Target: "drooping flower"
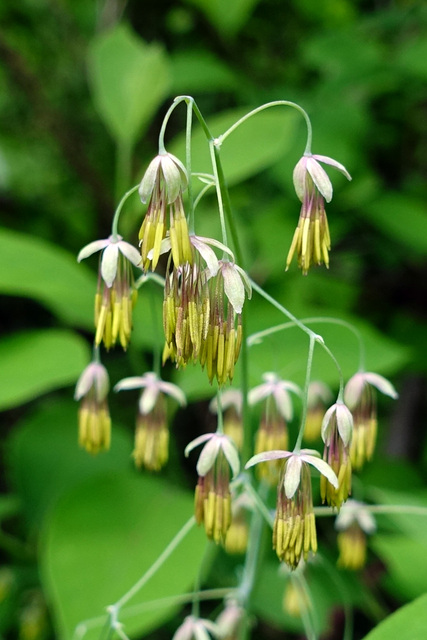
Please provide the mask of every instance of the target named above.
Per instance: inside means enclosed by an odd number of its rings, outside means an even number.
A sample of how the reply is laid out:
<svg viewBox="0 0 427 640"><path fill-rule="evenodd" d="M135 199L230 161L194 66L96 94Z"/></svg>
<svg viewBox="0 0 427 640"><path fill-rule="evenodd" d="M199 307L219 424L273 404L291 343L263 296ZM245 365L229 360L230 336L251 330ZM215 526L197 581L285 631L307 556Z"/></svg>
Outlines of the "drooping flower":
<svg viewBox="0 0 427 640"><path fill-rule="evenodd" d="M273 531L273 546L280 560L284 561L292 570L297 567L302 556L306 561L310 552L317 553L317 538L312 497L311 481L309 465L314 466L334 487L338 488L338 480L334 472L326 462L320 458L318 452L310 449L303 449L298 452L282 451L271 451L255 455L247 462L245 469L261 462L272 460L284 459L278 486L276 513Z"/></svg>
<svg viewBox="0 0 427 640"><path fill-rule="evenodd" d="M272 450L286 450L288 446L288 422L293 418L293 406L290 392L301 395L300 388L292 382L280 379L275 373L270 372L263 374L264 383L250 390L248 397L249 404L253 405L264 400L264 404L259 427L256 433L255 448L256 454ZM258 466L258 476L273 485L277 484L279 474L282 464L280 460L266 462Z"/></svg>
<svg viewBox="0 0 427 640"><path fill-rule="evenodd" d="M223 413L223 423L224 433L232 439L240 452L243 445L243 433L242 410L243 399L241 390L235 389L228 389L221 392L220 397L220 403ZM216 395L210 403L209 408L211 412L218 413L218 399Z"/></svg>
<svg viewBox="0 0 427 640"><path fill-rule="evenodd" d="M78 380L75 391L75 400L81 400L78 416L79 434L78 440L80 446L85 448L89 453L96 454L100 451L109 449L111 436L111 421L107 401L107 397L109 389L109 379L107 371L100 362L91 362L84 370Z"/></svg>
<svg viewBox="0 0 427 640"><path fill-rule="evenodd" d="M376 529L376 525L374 517L363 503L353 500L349 500L343 507L336 519L335 523L335 527L339 532L337 538L337 542L339 551L338 566L347 569L356 571L362 568L366 564L367 544L367 535L372 535Z"/></svg>
<svg viewBox="0 0 427 640"><path fill-rule="evenodd" d="M212 247L214 246L232 255L231 251L221 243L216 240L192 235L190 239L193 255L192 263L186 263L178 267L172 266L170 273L171 259L169 259L164 293L163 314L163 321L165 337L165 347L163 360L170 359L176 363L178 367L184 367L191 361L195 362L199 358L203 342L207 337L210 312L210 298L208 281L217 274L220 267L220 263ZM162 242L161 253L168 252L171 248L170 238L168 237Z"/></svg>
<svg viewBox="0 0 427 640"><path fill-rule="evenodd" d="M234 478L239 472L240 465L237 448L227 435L216 433L209 433L201 436L192 441L185 449L185 455L201 444L206 443L202 450L197 464L198 482L195 493L195 516L197 524L204 524L207 535L217 543L223 543L231 521L230 468Z"/></svg>
<svg viewBox="0 0 427 640"><path fill-rule="evenodd" d="M124 350L128 346L130 338L132 325L132 312L137 296L137 291L134 287L134 278L131 263L138 268L141 262L141 257L137 249L125 241L118 235L89 243L79 252L77 260L81 261L98 251L102 251L98 276L98 285L95 300L95 314L94 321L96 330L95 337L95 345L98 346L103 341L107 351L118 339Z"/></svg>
<svg viewBox="0 0 427 640"><path fill-rule="evenodd" d="M345 387L344 396L345 403L353 414L354 430L350 450L351 461L354 469L361 469L366 461L372 458L376 444L377 428L376 390L394 399L398 397L396 390L388 380L376 373L364 372L359 372L350 379Z"/></svg>
<svg viewBox="0 0 427 640"><path fill-rule="evenodd" d="M231 598L225 602L226 603L224 608L216 619L216 624L219 630L219 635L222 640L238 640L241 636L240 634L243 621L246 614L245 610L235 599Z"/></svg>
<svg viewBox="0 0 427 640"><path fill-rule="evenodd" d="M195 617L196 616L187 616L182 625L178 628L173 636L172 640L211 640L212 637L217 638L221 637L219 630L217 625L209 620Z"/></svg>
<svg viewBox="0 0 427 640"><path fill-rule="evenodd" d="M329 265L330 234L324 205L324 201L331 202L333 191L331 182L326 172L318 162L322 162L336 168L350 180L352 179L344 166L331 158L320 155L314 155L310 153L304 155L297 164L294 170L293 176L295 191L302 204L299 221L286 261L286 269L288 269L296 252L299 265L303 274L307 274L311 265L324 263L327 268Z"/></svg>
<svg viewBox="0 0 427 640"><path fill-rule="evenodd" d="M251 298L251 284L245 272L235 263L224 259L219 261L219 269L217 275L209 281L210 314L208 319L206 336L202 341L200 353L200 364L206 368L210 383L216 377L220 386L233 379L235 365L239 356L242 340L242 332L241 315L246 295Z"/></svg>
<svg viewBox="0 0 427 640"><path fill-rule="evenodd" d="M151 264L152 270L156 268L161 251L161 244L166 235L167 227L166 214L169 206L170 222L169 232L171 241L173 258L177 267L186 262L192 262L192 254L189 239L188 228L182 201L182 192L186 189L188 180L185 168L178 158L165 152L157 155L150 164L141 182L139 191L142 202L145 203L149 199L148 209L140 230L139 235L143 268L147 270Z"/></svg>
<svg viewBox="0 0 427 640"><path fill-rule="evenodd" d="M351 413L344 403L338 401L328 409L323 420L321 434L325 445L324 450L323 458L334 471L338 479L338 488L334 487L324 476L321 476L320 485L321 496L323 502L327 501L328 505L339 509L346 500L351 492L351 474L352 472L349 448L352 436L353 424L353 419Z"/></svg>
<svg viewBox="0 0 427 640"><path fill-rule="evenodd" d="M315 441L320 437L323 418L327 404L332 399L332 395L331 391L327 385L320 381L313 381L309 383L308 394L307 412L304 433L304 439L309 442Z"/></svg>
<svg viewBox="0 0 427 640"><path fill-rule="evenodd" d="M114 390L117 391L140 388L143 390L140 396L135 436L135 443L133 455L137 467L144 467L151 471L159 471L166 463L168 459L169 439L169 430L167 420L166 396L171 396L183 407L186 403L186 397L180 388L173 384L162 380L153 372L148 372L141 376L125 378L115 385Z"/></svg>

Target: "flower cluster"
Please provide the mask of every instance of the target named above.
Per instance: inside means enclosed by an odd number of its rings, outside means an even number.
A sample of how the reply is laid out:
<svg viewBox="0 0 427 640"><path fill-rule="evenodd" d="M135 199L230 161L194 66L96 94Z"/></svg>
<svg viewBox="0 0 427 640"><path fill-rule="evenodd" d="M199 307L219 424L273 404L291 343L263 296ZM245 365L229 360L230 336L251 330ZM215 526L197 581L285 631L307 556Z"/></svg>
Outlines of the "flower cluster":
<svg viewBox="0 0 427 640"><path fill-rule="evenodd" d="M79 445L84 448L90 453L95 454L102 450L108 450L110 446L111 432L111 421L107 401L107 397L109 389L109 379L107 371L101 363L97 362L92 362L83 371L77 383L75 391L75 400L81 400L78 417L79 433Z"/></svg>
<svg viewBox="0 0 427 640"><path fill-rule="evenodd" d="M141 258L137 249L125 241L118 235L112 236L107 239L99 240L90 243L80 251L77 258L79 262L98 251L102 251L98 276L98 284L95 299L95 345L99 345L102 341L108 351L118 340L124 349L129 345L132 325L132 312L137 296L137 291L134 287L134 279L131 264L137 267L141 262Z"/></svg>
<svg viewBox="0 0 427 640"><path fill-rule="evenodd" d="M372 515L364 504L353 500L349 500L336 518L335 526L338 531L337 542L339 550L338 566L351 570L358 570L365 566L367 550L366 535L372 535L376 529L376 524Z"/></svg>
<svg viewBox="0 0 427 640"><path fill-rule="evenodd" d="M302 204L299 220L286 261L286 270L290 265L296 252L299 267L306 275L311 265L324 263L327 268L329 265L330 235L324 204L325 199L328 203L332 200L333 190L331 181L319 162L327 164L336 168L350 180L352 179L344 166L331 158L325 156L308 153L303 156L295 167L293 176L295 191Z"/></svg>
<svg viewBox="0 0 427 640"><path fill-rule="evenodd" d="M230 468L234 478L239 472L240 465L238 453L234 444L226 435L215 433L209 433L197 438L186 447L185 454L189 455L190 451L199 445L205 443L197 463L198 481L195 494L195 517L198 524L204 524L207 535L217 543L223 543L232 520L230 484Z"/></svg>
<svg viewBox="0 0 427 640"><path fill-rule="evenodd" d="M354 469L361 469L366 461L371 460L375 448L377 433L376 389L393 399L397 399L397 393L393 386L387 379L375 373L367 372L359 372L350 379L345 387L344 398L346 403L353 415L354 427L350 451L351 460Z"/></svg>
<svg viewBox="0 0 427 640"><path fill-rule="evenodd" d="M349 446L352 438L353 420L352 416L348 408L342 402L338 402L329 408L324 417L322 424L321 436L325 444L323 458L334 471L338 479L338 487L334 487L325 476L321 476L321 494L323 502L326 500L329 505L339 509L343 502L345 502L351 492L351 484L352 470L349 452Z"/></svg>
<svg viewBox="0 0 427 640"><path fill-rule="evenodd" d="M264 383L254 388L249 392L248 399L250 406L264 400L263 410L259 427L256 434L255 450L256 454L272 450L286 450L288 446L288 422L293 418L293 407L290 392L300 395L301 391L298 386L291 382L280 379L275 373L270 372L263 374ZM273 485L277 483L281 464L279 460L261 463L258 469L258 475Z"/></svg>
<svg viewBox="0 0 427 640"><path fill-rule="evenodd" d="M319 458L315 450L303 449L298 452L280 451L271 451L255 455L245 464L247 468L264 461L284 459L278 485L276 512L273 530L273 546L280 560L284 561L291 569L296 569L302 557L306 560L310 552L317 553L317 537L313 505L309 465L314 466L334 487L338 489L338 480L334 472L326 462Z"/></svg>
<svg viewBox="0 0 427 640"><path fill-rule="evenodd" d="M186 400L184 393L176 385L161 380L154 372L148 372L142 376L125 378L115 385L114 390L118 391L139 388L143 389L139 399L135 438L135 444L133 455L137 467L144 467L149 470L158 471L165 465L168 459L169 437L169 432L167 420L166 399L168 395L174 398L181 406L185 406Z"/></svg>

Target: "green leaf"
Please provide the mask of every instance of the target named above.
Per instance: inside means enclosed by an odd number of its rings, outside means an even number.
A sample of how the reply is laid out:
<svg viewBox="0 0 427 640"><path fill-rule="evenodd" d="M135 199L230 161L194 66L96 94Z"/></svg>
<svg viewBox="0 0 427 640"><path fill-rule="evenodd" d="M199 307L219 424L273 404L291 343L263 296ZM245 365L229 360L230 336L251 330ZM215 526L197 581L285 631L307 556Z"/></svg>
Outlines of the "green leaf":
<svg viewBox="0 0 427 640"><path fill-rule="evenodd" d="M392 638L399 638L399 640L424 640L426 636L427 620L427 594L424 594L411 603L406 605L391 615L366 636L363 640L389 640Z"/></svg>
<svg viewBox="0 0 427 640"><path fill-rule="evenodd" d="M224 64L217 58L207 51L201 50L192 50L175 53L171 58L172 93L177 95L182 94L192 94L203 92L231 91L235 92L239 86L238 79L231 69Z"/></svg>
<svg viewBox="0 0 427 640"><path fill-rule="evenodd" d="M425 201L412 198L402 194L387 192L370 204L368 203L361 209L368 222L376 226L379 230L416 254L424 255L427 251L427 215L425 209Z"/></svg>
<svg viewBox="0 0 427 640"><path fill-rule="evenodd" d="M220 35L233 36L241 29L249 17L252 10L259 0L233 0L233 3L226 0L186 0L190 3L199 8L203 12L214 27L216 28Z"/></svg>
<svg viewBox="0 0 427 640"><path fill-rule="evenodd" d="M100 115L116 142L131 145L135 142L137 137L149 122L168 92L169 84L169 71L167 58L162 48L155 44L148 45L122 24L113 29L96 37L89 50L89 68L90 80L95 105Z"/></svg>
<svg viewBox="0 0 427 640"><path fill-rule="evenodd" d="M93 304L96 287L96 278L85 265L77 263L76 257L57 246L35 237L1 228L0 233L0 293L9 295L33 298L45 306L59 318L78 327L89 328L93 327Z"/></svg>
<svg viewBox="0 0 427 640"><path fill-rule="evenodd" d="M225 177L229 186L247 179L266 168L290 151L299 122L300 116L292 110L281 107L259 113L249 119L236 129L223 143L221 149L221 156ZM212 167L210 159L209 148L205 135L198 126L194 132L192 139L192 163L193 171L212 174ZM212 134L217 137L222 134L249 111L249 109L224 112L211 119L207 123ZM185 135L181 135L169 145L167 150L181 158L185 158Z"/></svg>
<svg viewBox="0 0 427 640"><path fill-rule="evenodd" d="M54 621L58 640L70 640L77 625L83 621L98 616L102 617L84 636L85 640L96 640L105 621L105 609L124 595L153 564L191 516L193 497L189 494L154 477L133 475L124 472L92 479L79 486L58 502L44 532L41 561L43 584L53 608ZM206 544L202 531L193 528L159 570L139 592L125 606L118 618L125 623L126 634L140 636L160 624L176 611L176 607L166 606L161 608L137 606L147 601L183 593L189 589L197 575Z"/></svg>
<svg viewBox="0 0 427 640"><path fill-rule="evenodd" d="M370 545L388 568L385 580L386 585L393 594L406 599L412 599L427 591L427 542L424 540L412 539L406 535L378 535L372 538Z"/></svg>
<svg viewBox="0 0 427 640"><path fill-rule="evenodd" d="M42 331L32 331L15 334L0 341L0 360L2 364L0 376L0 410L8 409L30 400L52 390L74 383L90 359L90 351L85 341L77 335L68 331L51 329Z"/></svg>
<svg viewBox="0 0 427 640"><path fill-rule="evenodd" d="M24 513L29 523L39 525L46 513L62 494L88 478L108 472L119 472L129 466L132 448L131 435L113 424L111 449L96 456L92 456L78 446L77 437L78 432L77 417L78 404L70 399L53 402L50 398L38 408L36 412L15 426L8 439L6 449L6 457L8 476L21 501Z"/></svg>

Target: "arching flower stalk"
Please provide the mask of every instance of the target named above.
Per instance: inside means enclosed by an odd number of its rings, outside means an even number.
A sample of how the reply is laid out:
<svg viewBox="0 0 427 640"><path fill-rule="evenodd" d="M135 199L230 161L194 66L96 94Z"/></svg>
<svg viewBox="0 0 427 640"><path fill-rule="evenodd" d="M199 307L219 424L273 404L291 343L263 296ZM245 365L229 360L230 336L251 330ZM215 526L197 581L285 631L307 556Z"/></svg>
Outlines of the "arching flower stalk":
<svg viewBox="0 0 427 640"><path fill-rule="evenodd" d="M75 400L81 400L78 416L79 434L78 439L79 445L92 454L96 454L101 451L109 449L111 437L111 422L107 400L109 388L109 377L106 369L100 362L91 362L84 370L78 380L75 391Z"/></svg>
<svg viewBox="0 0 427 640"><path fill-rule="evenodd" d="M276 512L273 530L273 546L280 560L284 561L292 570L297 567L302 557L306 560L311 552L316 554L317 548L317 537L313 507L311 481L309 465L314 466L334 487L338 488L338 480L334 472L326 462L319 457L316 451L308 449L303 449L298 452L280 451L272 451L259 454L251 458L246 465L246 469L258 463L270 460L284 459L278 485Z"/></svg>
<svg viewBox="0 0 427 640"><path fill-rule="evenodd" d="M290 381L282 380L273 372L263 374L264 383L250 390L248 397L249 404L253 405L264 400L264 404L259 427L256 434L255 449L255 454L273 450L286 450L288 446L288 423L293 417L293 408L291 392L300 396L301 390L297 385ZM280 460L261 463L257 469L258 476L273 485L277 483L282 464Z"/></svg>
<svg viewBox="0 0 427 640"><path fill-rule="evenodd" d="M396 399L398 395L392 384L385 378L375 373L365 372L359 372L350 379L345 387L344 398L346 404L352 413L354 424L353 435L350 452L353 468L358 470L362 468L365 462L371 460L375 448L377 433L376 389L391 398Z"/></svg>
<svg viewBox="0 0 427 640"><path fill-rule="evenodd" d="M97 347L102 341L108 351L118 340L125 350L129 344L132 326L132 311L137 299L137 291L134 286L134 277L131 265L140 266L141 257L136 248L124 241L121 236L111 236L107 239L94 241L85 246L79 253L77 258L79 262L98 251L102 251L98 275L98 284L95 299L95 307L94 322L96 330L94 342Z"/></svg>
<svg viewBox="0 0 427 640"><path fill-rule="evenodd" d="M324 263L327 268L329 264L330 234L324 205L324 201L330 203L333 193L332 184L327 174L318 162L327 164L336 168L351 181L351 177L343 165L329 157L309 154L304 155L299 161L294 169L293 178L296 193L302 204L299 220L286 261L286 269L288 269L296 252L298 264L305 276L311 265Z"/></svg>
<svg viewBox="0 0 427 640"><path fill-rule="evenodd" d="M133 456L137 467L144 467L151 471L159 471L167 462L169 454L169 431L167 419L167 411L166 396L173 397L181 406L185 406L186 402L185 396L181 389L174 384L161 380L154 372L148 372L142 376L125 378L114 386L115 392L139 388L143 389L139 399Z"/></svg>
<svg viewBox="0 0 427 640"><path fill-rule="evenodd" d="M207 536L217 543L223 543L231 522L230 468L234 479L239 472L240 466L237 449L228 436L217 433L203 434L191 442L185 449L186 456L196 447L206 442L202 450L197 464L198 482L195 493L195 516L197 524L204 524Z"/></svg>
<svg viewBox="0 0 427 640"><path fill-rule="evenodd" d="M342 503L346 501L351 492L352 470L349 449L352 437L353 425L353 419L351 413L344 403L338 402L329 408L324 417L321 430L322 438L325 444L323 458L334 471L338 479L338 488L334 487L323 474L320 480L320 488L322 501L333 507L340 509Z"/></svg>

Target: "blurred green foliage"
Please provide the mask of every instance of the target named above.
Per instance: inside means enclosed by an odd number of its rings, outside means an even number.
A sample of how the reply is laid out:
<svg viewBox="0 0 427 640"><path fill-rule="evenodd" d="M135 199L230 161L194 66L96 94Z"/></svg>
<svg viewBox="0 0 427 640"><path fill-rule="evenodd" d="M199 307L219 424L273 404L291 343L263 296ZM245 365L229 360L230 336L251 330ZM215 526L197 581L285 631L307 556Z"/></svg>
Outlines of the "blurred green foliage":
<svg viewBox="0 0 427 640"><path fill-rule="evenodd" d="M333 242L330 271L315 270L305 278L294 268L285 274L284 263L300 208L292 187L292 169L305 148L304 128L293 112L270 111L251 120L224 143L223 157L247 271L298 317L326 315L353 321L366 340L368 367L393 378L402 396L393 413L386 402L379 407L390 420L380 423L381 450L355 495L383 503L427 505L424 485L427 457L425 437L426 379L427 118L427 6L422 1L276 0L174 0L150 1L24 0L0 5L0 197L3 228L0 232L0 278L2 338L0 342L0 408L4 411L2 448L6 464L2 479L1 523L0 632L4 638L22 637L26 613L38 609L38 638L68 640L80 619L98 616L140 576L191 514L192 471L182 470L182 447L205 428L204 404L213 392L197 369L164 373L180 384L194 403L194 412L178 416L171 465L162 479L139 476L129 468L134 410L123 397L112 399L112 408L127 425L114 428L112 451L93 459L77 449L75 406L71 401L72 385L90 358L95 260L77 266L75 256L83 244L109 234L112 214L121 194L138 181L156 150L158 131L166 109L177 94L193 94L216 136L247 110L269 100L287 99L299 102L311 115L314 131L313 151L339 159L354 177L351 185L330 170L336 193L327 210ZM379 520L380 530L372 541L369 567L358 576L337 573L325 544L336 536L328 523L321 529L329 569L312 566L312 597L322 638L333 638L332 611L347 605L355 606L354 638L362 638L381 618L412 598L421 596L368 634L369 640L398 635L402 640L422 638L426 625L425 582L425 519L403 516ZM135 317L135 339L126 357L116 351L105 358L113 384L126 375L140 375L151 361L150 345L161 342L159 290L142 289ZM306 340L292 329L250 349L250 383L257 384L266 369L301 382L305 371ZM191 589L204 549L201 532L194 532L140 597L150 599ZM275 627L301 633L301 626L281 610L281 596L286 580L269 557L254 596L253 611L263 619L262 638L274 637ZM357 347L351 334L336 326L313 325L328 341L348 377L357 369ZM169 608L130 617L126 628L137 637L167 622L176 611ZM282 322L282 316L255 297L247 308L250 333ZM213 194L200 202L195 225L200 236L217 234L218 224ZM127 203L120 224L121 233L134 243L144 210L135 197ZM167 146L183 157L184 109L173 114L166 137ZM329 362L316 350L313 372L334 386L337 381ZM196 130L193 170L206 171L203 146ZM234 584L239 562L230 562L218 584ZM150 638L170 637L178 623L174 622Z"/></svg>

